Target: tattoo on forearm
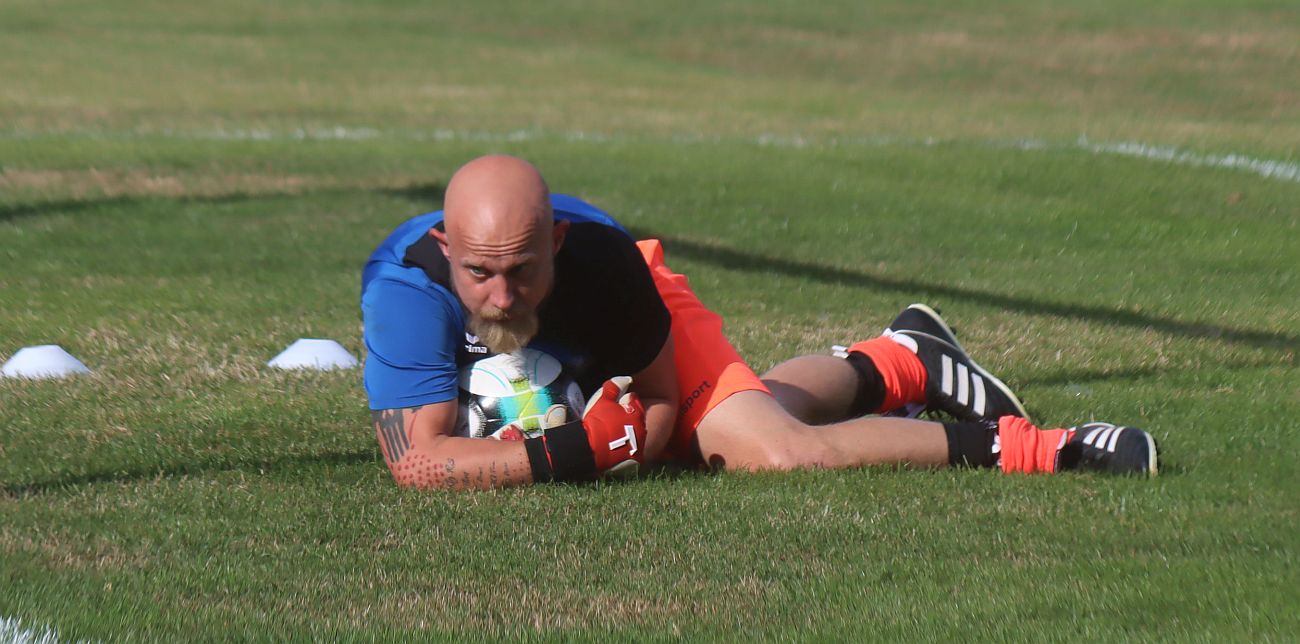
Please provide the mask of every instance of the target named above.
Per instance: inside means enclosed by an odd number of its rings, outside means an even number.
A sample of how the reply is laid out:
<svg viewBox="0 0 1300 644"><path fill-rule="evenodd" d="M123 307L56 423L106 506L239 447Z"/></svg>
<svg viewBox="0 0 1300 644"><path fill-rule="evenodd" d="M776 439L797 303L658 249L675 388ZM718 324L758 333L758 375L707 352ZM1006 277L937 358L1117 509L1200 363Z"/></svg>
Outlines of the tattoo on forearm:
<svg viewBox="0 0 1300 644"><path fill-rule="evenodd" d="M406 424L406 412L415 413L420 407L405 409L393 409L372 411L372 421L386 461L398 484L404 487L430 488L439 487L453 488L487 487L496 488L511 482L511 469L508 463L490 462L487 466L479 465L477 475L472 475L469 468L459 467L454 458L446 458L441 462L436 461L428 451L413 450L414 442Z"/></svg>
<svg viewBox="0 0 1300 644"><path fill-rule="evenodd" d="M386 459L390 464L400 461L410 447L410 439L405 426L404 409L390 409L384 410L372 411L372 419ZM409 409L413 414L419 407Z"/></svg>

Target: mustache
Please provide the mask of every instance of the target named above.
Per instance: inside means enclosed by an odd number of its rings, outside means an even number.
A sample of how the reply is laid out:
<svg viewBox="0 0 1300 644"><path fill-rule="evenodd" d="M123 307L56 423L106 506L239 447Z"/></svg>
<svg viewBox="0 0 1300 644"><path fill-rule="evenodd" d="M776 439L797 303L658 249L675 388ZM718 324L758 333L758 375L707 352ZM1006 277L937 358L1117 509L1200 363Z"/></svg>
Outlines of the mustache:
<svg viewBox="0 0 1300 644"><path fill-rule="evenodd" d="M496 307L490 304L485 304L481 310L477 313L477 317L490 322L508 322L513 316L510 311Z"/></svg>
<svg viewBox="0 0 1300 644"><path fill-rule="evenodd" d="M479 341L496 354L511 353L527 345L538 332L539 320L535 313L526 311L512 313L487 304L480 312L471 315L467 323L469 331L479 337Z"/></svg>

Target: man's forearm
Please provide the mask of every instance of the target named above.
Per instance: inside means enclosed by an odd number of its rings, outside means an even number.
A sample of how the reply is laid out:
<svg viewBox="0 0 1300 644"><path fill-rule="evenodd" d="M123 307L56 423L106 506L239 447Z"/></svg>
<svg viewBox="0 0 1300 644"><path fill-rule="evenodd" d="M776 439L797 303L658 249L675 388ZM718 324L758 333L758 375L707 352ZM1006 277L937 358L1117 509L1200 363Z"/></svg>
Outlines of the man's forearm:
<svg viewBox="0 0 1300 644"><path fill-rule="evenodd" d="M674 361L674 346L670 336L664 344L655 360L646 368L633 376L633 389L640 398L646 413L646 455L643 462L652 463L661 460L675 427L678 409L676 371Z"/></svg>
<svg viewBox="0 0 1300 644"><path fill-rule="evenodd" d="M403 487L457 489L489 489L532 484L532 474L524 444L520 441L498 441L490 439L437 436L428 440L426 445L418 445L391 467L396 482Z"/></svg>
<svg viewBox="0 0 1300 644"><path fill-rule="evenodd" d="M658 398L643 398L642 402L646 411L646 425L647 433L645 462L652 463L661 460L675 425L677 414L677 406L675 401Z"/></svg>

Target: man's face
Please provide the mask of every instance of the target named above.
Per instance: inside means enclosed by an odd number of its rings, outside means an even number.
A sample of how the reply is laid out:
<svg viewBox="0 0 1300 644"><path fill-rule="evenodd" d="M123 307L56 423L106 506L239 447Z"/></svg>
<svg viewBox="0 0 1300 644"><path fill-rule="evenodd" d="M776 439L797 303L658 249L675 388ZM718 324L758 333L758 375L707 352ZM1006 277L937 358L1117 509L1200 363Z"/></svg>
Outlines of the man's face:
<svg viewBox="0 0 1300 644"><path fill-rule="evenodd" d="M552 288L554 272L554 256L563 237L563 226L557 226L554 232L534 228L522 237L501 242L489 239L476 239L473 234L447 238L444 246L451 268L452 282L458 296L469 315L468 330L494 353L510 353L527 344L538 332L538 309Z"/></svg>

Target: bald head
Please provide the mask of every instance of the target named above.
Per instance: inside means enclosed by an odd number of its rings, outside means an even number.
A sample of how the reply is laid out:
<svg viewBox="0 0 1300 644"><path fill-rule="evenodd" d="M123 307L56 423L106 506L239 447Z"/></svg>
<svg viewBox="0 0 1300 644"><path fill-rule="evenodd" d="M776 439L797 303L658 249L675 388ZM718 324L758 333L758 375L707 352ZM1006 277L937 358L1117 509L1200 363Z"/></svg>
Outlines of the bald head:
<svg viewBox="0 0 1300 644"><path fill-rule="evenodd" d="M491 155L474 159L460 168L453 176L446 191L444 209L446 231L453 244L467 243L477 251L498 252L512 252L536 235L549 237L553 215L550 204L548 188L539 171L527 161L507 155Z"/></svg>
<svg viewBox="0 0 1300 644"><path fill-rule="evenodd" d="M450 264L453 289L469 314L467 327L495 352L506 353L524 345L537 331L537 310L553 285L554 257L562 245L568 222L554 222L547 185L536 168L522 159L501 154L477 158L460 168L449 182L444 201L444 230L432 229L429 233L437 238Z"/></svg>

